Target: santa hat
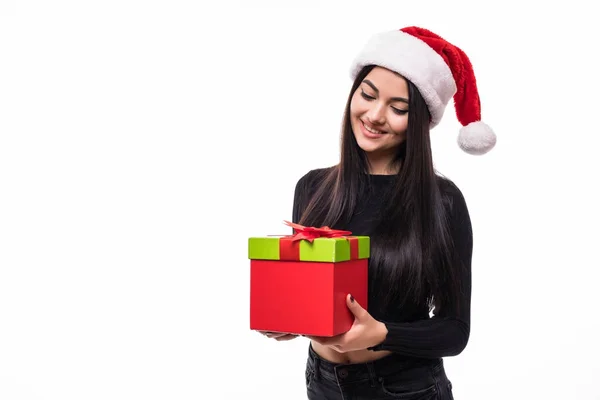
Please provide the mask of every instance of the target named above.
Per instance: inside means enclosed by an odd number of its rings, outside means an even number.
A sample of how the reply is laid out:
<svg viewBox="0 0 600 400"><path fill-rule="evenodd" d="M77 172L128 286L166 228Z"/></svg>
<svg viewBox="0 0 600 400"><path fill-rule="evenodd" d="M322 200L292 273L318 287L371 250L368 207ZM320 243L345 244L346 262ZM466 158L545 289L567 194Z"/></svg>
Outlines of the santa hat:
<svg viewBox="0 0 600 400"><path fill-rule="evenodd" d="M363 67L369 65L377 65L395 71L410 81L418 88L428 107L431 115L430 129L434 127L440 122L449 101L453 96L457 119L463 125L458 136L458 145L464 152L475 155L482 155L491 150L496 144L496 136L490 127L481 121L481 112L480 101L473 69L469 59L463 51L430 31L419 27L407 27L399 30L383 32L372 37L354 60L351 67L351 76L353 80Z"/></svg>

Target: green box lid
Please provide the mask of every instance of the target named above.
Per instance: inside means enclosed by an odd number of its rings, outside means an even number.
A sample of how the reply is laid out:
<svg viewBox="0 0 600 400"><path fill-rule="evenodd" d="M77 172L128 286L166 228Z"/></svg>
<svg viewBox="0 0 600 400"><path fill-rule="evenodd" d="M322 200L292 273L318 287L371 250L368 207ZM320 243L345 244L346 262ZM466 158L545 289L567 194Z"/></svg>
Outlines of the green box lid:
<svg viewBox="0 0 600 400"><path fill-rule="evenodd" d="M338 262L347 261L353 259L365 259L370 257L370 238L367 236L343 236L345 237L325 238L316 238L311 242L305 239L299 240L292 245L292 242L284 237L253 237L249 238L248 247L248 253L249 259L266 260L290 260L324 262ZM282 248L284 255L294 254L294 257L287 257L281 258Z"/></svg>

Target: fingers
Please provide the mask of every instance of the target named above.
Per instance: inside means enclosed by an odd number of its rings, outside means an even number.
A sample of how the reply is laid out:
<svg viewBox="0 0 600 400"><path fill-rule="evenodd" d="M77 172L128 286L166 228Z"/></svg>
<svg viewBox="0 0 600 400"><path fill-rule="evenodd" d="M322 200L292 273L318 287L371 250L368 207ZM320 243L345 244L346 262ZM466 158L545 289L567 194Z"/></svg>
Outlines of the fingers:
<svg viewBox="0 0 600 400"><path fill-rule="evenodd" d="M269 338L275 338L286 334L278 332L262 331L264 332L261 332L263 335Z"/></svg>
<svg viewBox="0 0 600 400"><path fill-rule="evenodd" d="M346 299L347 301L347 305L349 309L356 318L356 319L361 320L365 319L369 316L368 312L357 302L351 294L348 294Z"/></svg>
<svg viewBox="0 0 600 400"><path fill-rule="evenodd" d="M279 340L279 341L290 340L296 337L297 335L279 332L260 331L258 332L269 338Z"/></svg>
<svg viewBox="0 0 600 400"><path fill-rule="evenodd" d="M280 336L276 338L275 339L275 340L280 341L288 341L293 339L297 337L299 335L287 334L286 335Z"/></svg>

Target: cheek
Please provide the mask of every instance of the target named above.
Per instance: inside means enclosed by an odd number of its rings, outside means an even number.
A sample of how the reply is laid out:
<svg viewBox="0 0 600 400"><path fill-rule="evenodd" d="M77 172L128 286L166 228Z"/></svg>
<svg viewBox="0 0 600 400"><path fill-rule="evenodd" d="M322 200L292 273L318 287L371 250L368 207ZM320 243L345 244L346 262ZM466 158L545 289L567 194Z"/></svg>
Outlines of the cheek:
<svg viewBox="0 0 600 400"><path fill-rule="evenodd" d="M350 114L352 117L356 117L364 113L364 108L365 108L361 101L361 99L355 94L352 98L350 105Z"/></svg>
<svg viewBox="0 0 600 400"><path fill-rule="evenodd" d="M403 133L406 131L408 123L408 117L406 116L401 116L401 117L396 115L389 123L390 127L392 131L398 134Z"/></svg>

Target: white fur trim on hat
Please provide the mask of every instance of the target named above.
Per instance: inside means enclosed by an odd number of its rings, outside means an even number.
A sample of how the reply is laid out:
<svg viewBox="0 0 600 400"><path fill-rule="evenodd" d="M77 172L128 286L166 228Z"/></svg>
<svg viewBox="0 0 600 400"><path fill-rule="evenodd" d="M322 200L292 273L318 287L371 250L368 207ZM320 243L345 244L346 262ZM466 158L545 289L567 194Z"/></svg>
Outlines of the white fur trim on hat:
<svg viewBox="0 0 600 400"><path fill-rule="evenodd" d="M423 41L413 36L399 30L378 33L372 37L352 62L350 72L353 80L363 67L369 65L376 65L387 68L400 74L417 86L430 111L431 117L431 128L435 127L441 120L446 106L457 90L452 72L442 57Z"/></svg>

